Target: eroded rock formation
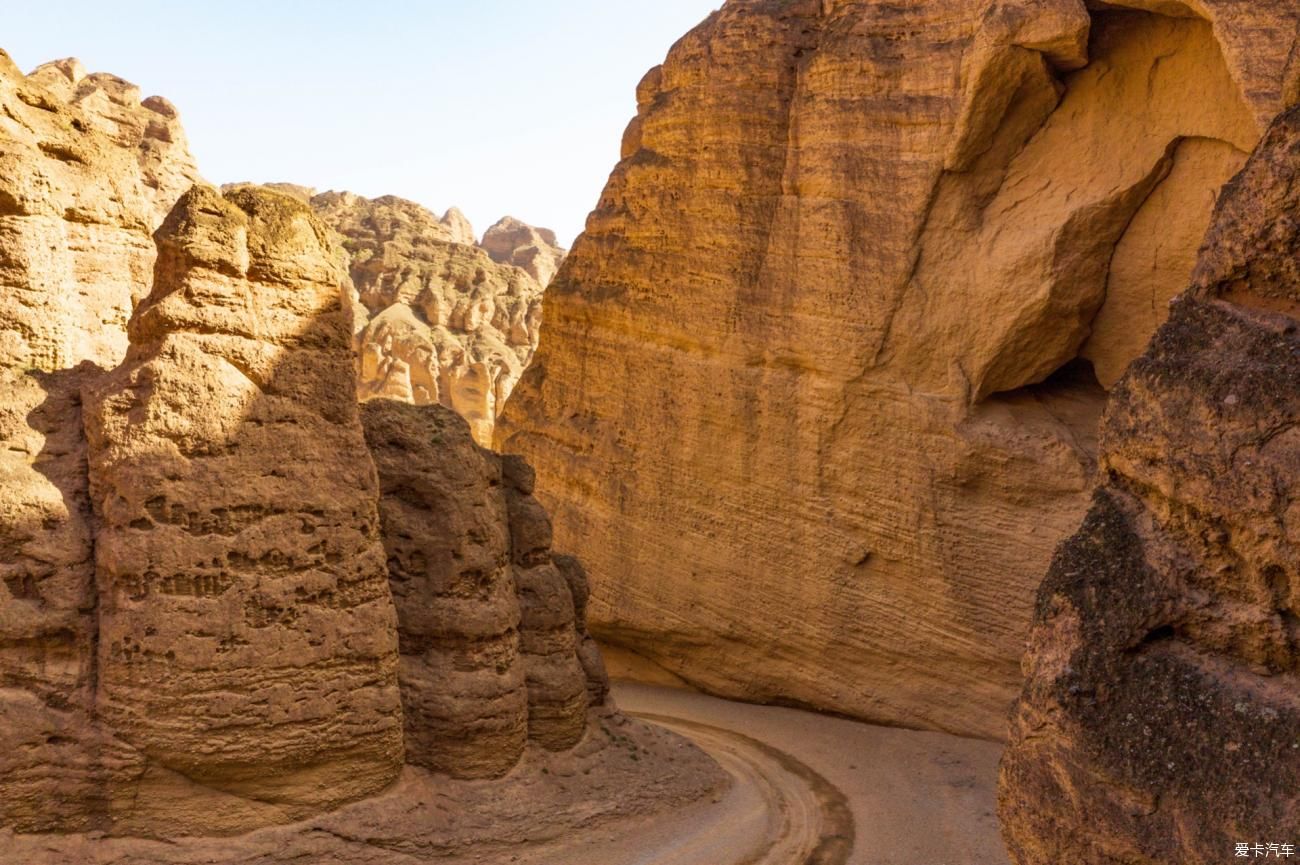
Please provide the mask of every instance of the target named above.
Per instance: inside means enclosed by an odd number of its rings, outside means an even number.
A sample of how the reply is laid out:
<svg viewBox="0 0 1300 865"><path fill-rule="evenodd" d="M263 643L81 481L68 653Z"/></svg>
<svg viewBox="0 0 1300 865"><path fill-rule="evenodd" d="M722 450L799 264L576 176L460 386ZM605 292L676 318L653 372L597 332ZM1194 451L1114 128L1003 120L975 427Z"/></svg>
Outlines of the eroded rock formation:
<svg viewBox="0 0 1300 865"><path fill-rule="evenodd" d="M530 736L550 750L560 750L576 743L582 732L583 720L589 700L588 678L578 651L583 634L576 614L581 588L571 563L562 570L551 555L552 525L546 511L533 495L536 477L531 467L517 455L502 458L506 503L510 521L511 555L521 606L520 643L528 687ZM603 670L594 670L593 684L603 675Z"/></svg>
<svg viewBox="0 0 1300 865"><path fill-rule="evenodd" d="M927 0L913 4L823 0L779 4L733 0L679 42L642 83L619 163L581 238L546 295L546 328L538 353L497 429L500 447L528 456L557 527L557 546L579 552L592 574L591 620L599 637L641 653L696 685L733 697L797 702L877 720L1001 738L1006 706L1015 694L1037 576L1086 510L1094 470L1096 422L1108 387L1165 317L1165 301L1184 285L1218 188L1242 163L1267 121L1296 89L1291 57L1299 12L1293 4L1201 0L1085 5L1077 0Z"/></svg>
<svg viewBox="0 0 1300 865"><path fill-rule="evenodd" d="M0 277L14 300L0 316L0 480L0 846L29 862L286 860L326 855L356 862L358 826L437 856L481 849L486 825L498 850L596 821L697 800L724 782L715 766L674 736L629 722L606 704L603 666L581 619L585 587L579 564L550 554L548 518L528 492L528 468L476 448L464 422L442 407L374 404L367 416L401 419L398 451L376 449L386 470L382 495L354 392L353 301L346 254L298 187L213 189L196 181L174 110L110 75L87 75L75 61L59 61L24 77L0 54ZM492 790L447 779L496 776L516 767L510 781ZM447 235L473 241L467 222L449 212ZM592 786L547 783L551 770L567 779L580 771ZM516 801L547 809L545 817L523 822ZM421 505L405 523L401 507ZM394 466L415 450L417 463Z"/></svg>
<svg viewBox="0 0 1300 865"><path fill-rule="evenodd" d="M103 828L110 812L110 781L137 776L143 765L138 753L87 725L95 677L96 597L80 391L97 373L93 363L108 366L121 360L127 345L126 324L134 303L148 293L156 251L150 236L175 199L196 177L174 109L156 96L141 102L138 89L110 75L88 75L74 60L47 64L26 77L0 51L0 282L7 298L0 311L0 536L0 824L27 830Z"/></svg>
<svg viewBox="0 0 1300 865"><path fill-rule="evenodd" d="M226 196L200 184L184 195L157 234L159 250L154 289L132 317L127 360L88 392L86 408L91 496L96 513L95 572L99 600L96 717L148 758L149 767L115 826L145 834L165 824L179 834L212 834L291 820L376 793L394 780L402 765L401 717L397 684L397 629L378 526L376 476L366 451L350 380L352 368L350 312L343 303L344 269L327 232L306 206L276 193L243 188Z"/></svg>
<svg viewBox="0 0 1300 865"><path fill-rule="evenodd" d="M496 262L521 267L543 286L549 284L563 260L564 250L559 247L554 233L548 229L530 226L515 218L506 216L485 231L481 245Z"/></svg>
<svg viewBox="0 0 1300 865"><path fill-rule="evenodd" d="M1228 861L1238 845L1289 842L1300 828L1300 518L1296 503L1300 461L1300 109L1281 116L1241 174L1226 189L1188 291L1113 393L1102 430L1101 483L1081 529L1059 549L1039 593L1021 697L1001 775L1001 815L1009 848L1019 864L1159 862L1205 865Z"/></svg>
<svg viewBox="0 0 1300 865"><path fill-rule="evenodd" d="M529 737L551 751L576 745L588 723L588 707L604 705L604 671L598 655L579 654L585 634L580 580L572 585L560 574L581 569L567 557L551 557L549 520L530 493L531 471L521 462L475 446L466 422L444 406L413 406L391 400L372 400L361 408L368 444L378 467L382 493L380 506L392 590L400 622L402 695L406 722L406 751L410 763L464 778L499 776L518 763Z"/></svg>
<svg viewBox="0 0 1300 865"><path fill-rule="evenodd" d="M495 419L531 359L538 340L542 292L563 256L552 233L507 217L487 232L482 247L476 245L469 221L454 207L440 219L418 204L391 196L370 200L348 193L326 192L309 198L314 211L339 234L351 257L351 274L359 303L356 319L360 398L386 397L420 405L443 404L467 418L478 442L490 445Z"/></svg>

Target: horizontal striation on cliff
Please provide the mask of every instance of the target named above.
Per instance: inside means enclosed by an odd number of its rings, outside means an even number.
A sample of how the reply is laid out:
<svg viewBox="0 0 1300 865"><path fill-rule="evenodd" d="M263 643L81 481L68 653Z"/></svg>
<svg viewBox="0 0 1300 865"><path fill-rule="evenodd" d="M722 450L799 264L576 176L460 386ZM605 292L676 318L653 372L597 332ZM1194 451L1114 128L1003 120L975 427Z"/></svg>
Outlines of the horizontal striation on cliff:
<svg viewBox="0 0 1300 865"><path fill-rule="evenodd" d="M537 354L498 426L497 444L537 465L540 494L555 518L557 545L580 553L592 576L591 622L598 637L640 653L700 687L729 696L809 705L878 721L1002 738L1039 574L1087 509L1096 460L1096 424L1107 390L1166 316L1166 301L1184 286L1220 185L1237 170L1296 81L1289 63L1299 11L1279 2L1112 3L1093 8L1075 0L731 2L682 39L641 84L619 162L581 237L545 296L545 328Z"/></svg>

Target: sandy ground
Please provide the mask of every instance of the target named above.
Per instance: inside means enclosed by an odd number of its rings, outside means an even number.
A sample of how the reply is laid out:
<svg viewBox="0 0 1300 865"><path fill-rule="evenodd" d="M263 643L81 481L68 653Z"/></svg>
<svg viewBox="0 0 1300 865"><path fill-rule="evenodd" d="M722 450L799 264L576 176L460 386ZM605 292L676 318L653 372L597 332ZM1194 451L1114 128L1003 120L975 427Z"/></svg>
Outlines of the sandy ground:
<svg viewBox="0 0 1300 865"><path fill-rule="evenodd" d="M729 798L732 785L728 776L688 740L665 729L616 714L602 713L592 718L584 741L572 751L554 755L532 746L523 760L504 780L460 781L407 766L400 779L384 793L302 822L267 828L236 837L153 840L97 834L21 835L0 829L0 865L411 865L434 862L444 865L488 865L541 862L568 865L570 860L559 852L607 827L653 825L660 814L694 813ZM636 858L618 858L609 863L634 862Z"/></svg>
<svg viewBox="0 0 1300 865"><path fill-rule="evenodd" d="M792 709L741 704L688 691L620 682L613 692L621 709L656 721L664 716L679 720L669 726L694 739L701 748L717 758L716 741L698 735L680 721L735 732L789 755L842 794L852 817L852 850L843 861L857 865L1008 865L995 815L996 766L1001 745L940 734L879 727ZM743 859L718 858L718 865ZM789 859L789 863L803 865L807 859Z"/></svg>

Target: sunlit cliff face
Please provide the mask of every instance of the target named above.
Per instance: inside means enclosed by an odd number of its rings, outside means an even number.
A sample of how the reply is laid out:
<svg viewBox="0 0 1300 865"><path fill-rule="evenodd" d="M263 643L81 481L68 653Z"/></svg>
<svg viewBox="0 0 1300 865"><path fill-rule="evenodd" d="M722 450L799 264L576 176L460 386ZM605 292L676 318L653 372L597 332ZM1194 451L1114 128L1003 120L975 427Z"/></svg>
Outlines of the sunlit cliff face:
<svg viewBox="0 0 1300 865"><path fill-rule="evenodd" d="M1017 691L1034 590L1056 546L1084 517L1094 477L1097 421L1109 387L1166 315L1168 299L1184 286L1216 195L1283 102L1295 29L1294 10L1231 3L1175 4L990 3L934 0L902 6L865 2L728 5L680 41L642 83L619 163L581 238L547 293L541 348L498 425L497 445L534 461L562 545L581 552L593 576L593 626L603 639L641 653L698 686L729 697L790 701L872 720L1002 738L1006 706Z"/></svg>

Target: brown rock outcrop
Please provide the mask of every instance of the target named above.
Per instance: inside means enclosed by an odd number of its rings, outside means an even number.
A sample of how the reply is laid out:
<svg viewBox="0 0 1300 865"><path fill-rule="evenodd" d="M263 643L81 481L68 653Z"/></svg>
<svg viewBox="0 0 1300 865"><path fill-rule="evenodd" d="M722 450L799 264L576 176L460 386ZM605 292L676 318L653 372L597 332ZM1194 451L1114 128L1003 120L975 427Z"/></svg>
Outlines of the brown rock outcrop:
<svg viewBox="0 0 1300 865"><path fill-rule="evenodd" d="M642 82L620 161L584 233L547 292L542 346L497 429L500 448L524 454L539 470L539 491L557 523L557 546L577 552L592 573L591 624L601 638L641 653L699 687L743 699L792 701L881 721L1001 738L1039 574L1087 508L1104 391L1165 317L1164 301L1184 284L1218 187L1240 164L1296 82L1289 65L1300 11L1291 3L1218 0L1084 4L1075 0L929 0L913 3L733 0L684 38Z"/></svg>
<svg viewBox="0 0 1300 865"><path fill-rule="evenodd" d="M137 775L143 763L131 748L94 729L88 720L94 680L95 591L80 390L97 372L87 361L106 366L119 362L126 349L126 323L134 303L148 292L156 250L150 235L174 200L196 177L174 109L156 96L141 103L138 90L110 75L88 75L74 60L48 64L26 77L0 51L0 279L7 301L0 310L0 463L4 494L0 507L0 823L29 831L107 826L109 780Z"/></svg>
<svg viewBox="0 0 1300 865"><path fill-rule="evenodd" d="M503 478L510 523L511 555L521 608L520 643L529 697L529 736L551 751L573 746L582 735L589 699L587 674L579 654L580 627L574 587L552 558L552 524L542 504L534 497L535 475L531 467L518 456L503 457Z"/></svg>
<svg viewBox="0 0 1300 865"><path fill-rule="evenodd" d="M329 235L306 206L279 194L249 188L222 195L200 184L183 197L157 234L160 252L154 288L130 322L131 349L124 364L91 389L86 411L91 489L96 516L95 566L99 597L96 711L104 723L148 758L150 768L115 823L130 832L213 833L293 819L377 792L394 779L402 763L401 713L398 699L396 623L379 536L376 476L367 454L351 387L350 315L343 303L344 270Z"/></svg>
<svg viewBox="0 0 1300 865"><path fill-rule="evenodd" d="M125 327L133 306L148 291L155 251L150 234L197 176L174 109L157 96L140 103L138 89L108 74L87 75L75 60L46 64L25 78L6 55L0 54L0 217L2 221L0 277L17 298L0 312L0 355L12 368L56 370L89 360L106 365L118 362L126 351Z"/></svg>
<svg viewBox="0 0 1300 865"><path fill-rule="evenodd" d="M1239 844L1294 843L1300 824L1300 515L1296 504L1300 451L1300 108L1281 115L1242 173L1227 186L1188 292L1112 394L1101 435L1103 481L1081 529L1060 548L1040 589L1021 696L1000 778L1001 815L1008 847L1019 865L1058 863L1174 863L1200 865L1229 861Z"/></svg>
<svg viewBox="0 0 1300 865"><path fill-rule="evenodd" d="M472 229L462 213L452 208L441 219L415 203L391 196L370 200L348 193L327 192L311 197L312 208L338 233L351 256L351 274L359 302L356 325L361 399L384 397L422 405L439 403L453 409L468 420L478 442L490 445L495 419L532 356L537 343L543 289L563 251L554 246L552 233L506 219L490 230L491 250L475 246Z"/></svg>
<svg viewBox="0 0 1300 865"><path fill-rule="evenodd" d="M528 730L528 696L519 651L520 608L510 561L510 535L499 461L475 445L464 421L442 406L418 407L382 399L363 403L361 412L368 446L379 470L382 497L380 504L390 583L400 622L401 676L408 762L461 777L492 777L510 770L523 754Z"/></svg>
<svg viewBox="0 0 1300 865"><path fill-rule="evenodd" d="M448 496L381 539L379 483L358 416L346 255L306 203L304 188L214 190L198 183L173 108L110 75L87 75L75 61L58 61L23 77L0 52L0 280L11 302L0 313L0 795L0 859L30 862L225 862L315 860L394 862L410 856L475 858L489 836L494 850L527 848L540 829L549 839L598 822L695 801L726 783L716 765L674 735L626 720L604 704L603 668L579 618L580 566L552 562L545 516L491 453L476 451L464 422L441 409L400 406L423 424L409 434L422 444L440 423L454 433L424 468L406 466L407 477ZM504 739L477 741L483 752L447 761L446 771L476 777L517 768L501 787L455 781L403 763L403 710L436 689L477 679L453 667L471 656L451 644L480 625L491 643L503 625L516 651L504 668L506 713L485 693L461 693L462 708L508 717ZM462 749L481 727L429 725L427 716L410 718L411 752ZM422 553L445 556L462 554L496 569L497 596L479 597L481 571L419 572ZM383 540L393 544L422 595L404 594L401 647ZM564 593L530 605L527 653L519 653L519 568L528 582ZM425 672L423 695L399 665L423 639L445 665ZM473 240L468 223L453 210L442 221L448 237ZM386 519L396 503L425 502L405 487L383 497ZM485 266L528 276L475 251ZM512 557L512 544L526 544L521 566Z"/></svg>
<svg viewBox="0 0 1300 865"><path fill-rule="evenodd" d="M361 407L367 442L378 466L382 495L380 507L391 582L401 633L401 678L408 762L464 778L498 776L515 766L529 737L551 751L576 745L587 725L589 705L602 705L607 685L597 649L584 640L580 567L568 557L551 557L549 519L531 494L531 470L517 458L503 457L475 446L465 421L443 406L414 406L390 400L371 400Z"/></svg>
<svg viewBox="0 0 1300 865"><path fill-rule="evenodd" d="M567 582L574 605L575 641L579 662L585 674L589 706L605 705L609 693L610 679L601 651L587 624L587 610L590 594L589 580L585 569L575 556L558 554L553 556L554 563Z"/></svg>
<svg viewBox="0 0 1300 865"><path fill-rule="evenodd" d="M105 135L127 154L133 154L140 165L143 183L153 204L153 225L161 223L173 204L198 179L198 171L174 105L161 96L144 97L137 86L109 73L88 73L82 64L73 57L40 65L28 77L28 81L40 85L81 114L91 127Z"/></svg>
<svg viewBox="0 0 1300 865"><path fill-rule="evenodd" d="M485 231L481 245L495 261L523 268L543 286L549 284L562 263L565 251L559 247L554 233L548 229L533 227L513 217L506 216Z"/></svg>

